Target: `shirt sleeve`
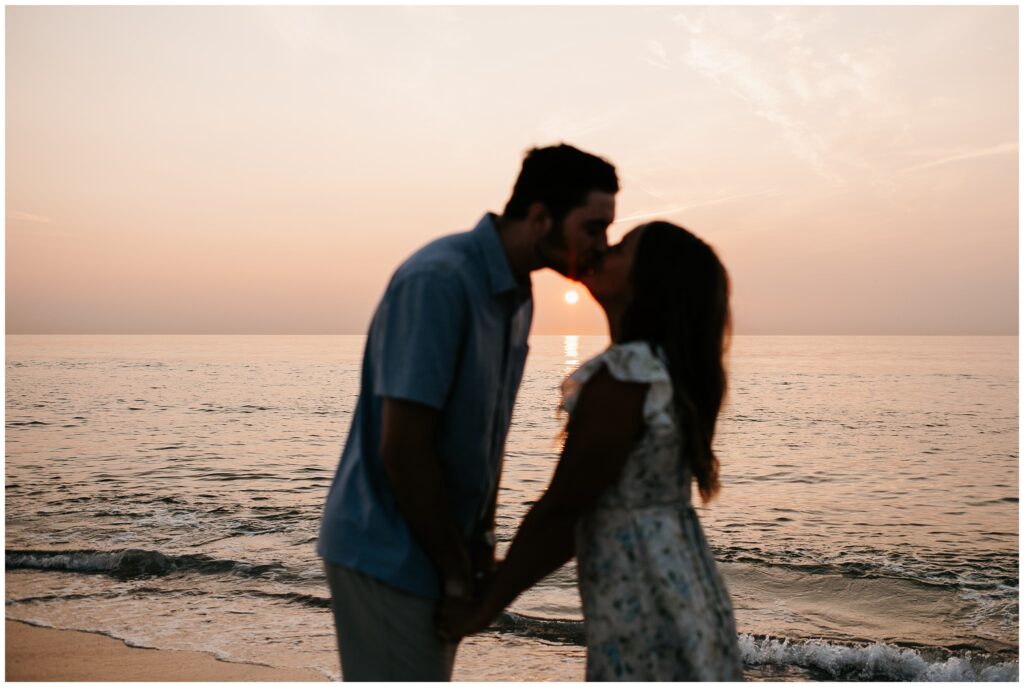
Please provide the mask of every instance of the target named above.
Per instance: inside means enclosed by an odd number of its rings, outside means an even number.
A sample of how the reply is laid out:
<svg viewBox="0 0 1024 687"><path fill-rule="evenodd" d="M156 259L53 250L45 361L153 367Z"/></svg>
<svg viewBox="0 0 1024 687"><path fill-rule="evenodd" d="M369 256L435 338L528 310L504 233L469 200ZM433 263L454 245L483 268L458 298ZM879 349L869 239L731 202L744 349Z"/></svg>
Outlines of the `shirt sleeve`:
<svg viewBox="0 0 1024 687"><path fill-rule="evenodd" d="M467 303L459 282L441 272L424 272L401 277L390 285L377 314L374 333L377 365L374 388L375 395L417 402L439 410L443 407L456 375L460 350L467 318Z"/></svg>

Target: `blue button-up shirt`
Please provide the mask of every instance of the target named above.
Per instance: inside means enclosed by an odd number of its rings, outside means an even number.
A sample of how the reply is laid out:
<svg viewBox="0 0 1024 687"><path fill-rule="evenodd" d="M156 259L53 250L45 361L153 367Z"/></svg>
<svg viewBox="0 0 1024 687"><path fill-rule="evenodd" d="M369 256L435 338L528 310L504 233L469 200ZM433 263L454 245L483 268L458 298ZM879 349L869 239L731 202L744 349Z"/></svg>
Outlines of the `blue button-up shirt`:
<svg viewBox="0 0 1024 687"><path fill-rule="evenodd" d="M344 450L325 506L317 550L324 560L357 570L407 592L430 598L439 597L440 583L437 570L411 532L396 503L380 457L382 399L391 398L417 402L440 411L436 453L441 461L451 508L467 541L479 533L497 490L505 441L528 350L527 342L533 311L530 284L519 285L512 272L491 214L486 215L472 231L443 237L421 248L396 270L370 324L363 361L360 393Z"/></svg>

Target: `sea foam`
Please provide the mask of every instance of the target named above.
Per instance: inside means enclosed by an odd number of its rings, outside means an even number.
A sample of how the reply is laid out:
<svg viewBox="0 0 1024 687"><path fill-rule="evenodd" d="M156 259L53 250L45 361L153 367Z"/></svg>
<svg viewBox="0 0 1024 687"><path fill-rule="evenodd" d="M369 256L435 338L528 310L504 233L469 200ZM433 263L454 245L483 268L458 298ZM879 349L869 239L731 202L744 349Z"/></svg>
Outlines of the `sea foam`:
<svg viewBox="0 0 1024 687"><path fill-rule="evenodd" d="M769 637L758 638L744 633L739 640L744 663L750 665L800 666L834 679L850 680L949 681L1017 681L1019 670L1018 662L991 663L982 656L949 656L930 659L917 650L879 643L867 645L846 645L817 640L796 641Z"/></svg>

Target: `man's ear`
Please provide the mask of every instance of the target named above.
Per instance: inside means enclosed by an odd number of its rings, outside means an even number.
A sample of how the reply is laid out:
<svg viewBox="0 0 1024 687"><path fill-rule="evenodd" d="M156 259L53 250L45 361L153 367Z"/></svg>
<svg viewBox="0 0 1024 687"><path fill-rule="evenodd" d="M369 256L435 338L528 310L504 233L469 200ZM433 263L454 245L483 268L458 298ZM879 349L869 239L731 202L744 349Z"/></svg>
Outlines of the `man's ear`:
<svg viewBox="0 0 1024 687"><path fill-rule="evenodd" d="M549 210L545 204L539 201L535 201L528 206L525 219L528 226L533 230L533 233L537 238L545 236L550 232L553 225L553 221Z"/></svg>

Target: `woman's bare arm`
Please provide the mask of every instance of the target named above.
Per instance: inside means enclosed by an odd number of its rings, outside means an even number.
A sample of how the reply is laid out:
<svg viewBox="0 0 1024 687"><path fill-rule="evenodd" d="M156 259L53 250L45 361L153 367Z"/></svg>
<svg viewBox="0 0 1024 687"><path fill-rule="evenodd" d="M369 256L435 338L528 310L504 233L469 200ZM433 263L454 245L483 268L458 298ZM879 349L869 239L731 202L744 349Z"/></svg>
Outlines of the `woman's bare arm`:
<svg viewBox="0 0 1024 687"><path fill-rule="evenodd" d="M571 559L575 551L574 533L576 523L602 492L616 480L643 430L643 406L648 384L618 381L603 367L584 385L569 425L565 447L548 489L525 517L481 604L472 618L453 619L442 618L442 630L448 636L458 636L483 629L522 592Z"/></svg>

